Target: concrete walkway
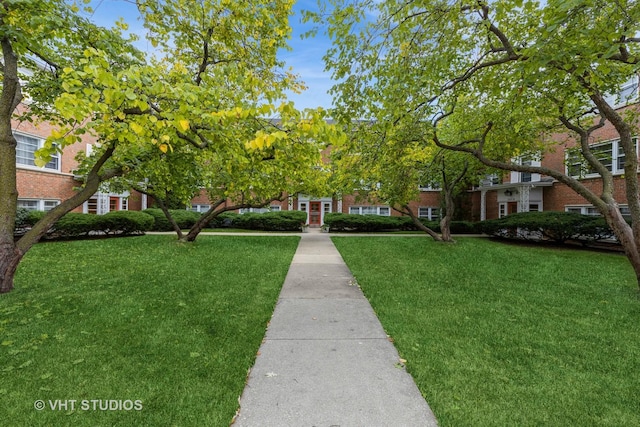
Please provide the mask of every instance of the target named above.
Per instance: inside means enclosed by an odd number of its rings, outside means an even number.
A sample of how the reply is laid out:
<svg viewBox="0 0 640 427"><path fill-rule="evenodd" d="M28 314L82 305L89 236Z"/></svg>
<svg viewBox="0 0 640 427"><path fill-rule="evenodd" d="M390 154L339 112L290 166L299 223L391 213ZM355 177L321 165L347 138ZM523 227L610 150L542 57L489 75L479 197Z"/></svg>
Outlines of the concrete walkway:
<svg viewBox="0 0 640 427"><path fill-rule="evenodd" d="M233 426L251 427L318 426L328 427L371 426L437 426L435 418L411 377L400 365L397 351L389 340L370 305L354 282L353 277L328 235L316 229L303 234L282 289L273 317L240 401L240 411Z"/></svg>

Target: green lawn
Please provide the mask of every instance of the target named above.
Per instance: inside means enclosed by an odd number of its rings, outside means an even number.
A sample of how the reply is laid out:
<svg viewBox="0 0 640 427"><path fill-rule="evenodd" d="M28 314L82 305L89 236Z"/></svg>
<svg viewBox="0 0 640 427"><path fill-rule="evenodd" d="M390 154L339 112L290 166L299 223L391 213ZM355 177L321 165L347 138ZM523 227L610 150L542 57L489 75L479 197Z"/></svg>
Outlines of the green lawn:
<svg viewBox="0 0 640 427"><path fill-rule="evenodd" d="M332 237L397 348L442 426L640 426L640 296L632 269L622 255L574 250L511 245L478 238L460 238L457 244L438 244L426 239Z"/></svg>
<svg viewBox="0 0 640 427"><path fill-rule="evenodd" d="M18 271L15 291L0 297L0 417L7 425L220 426L229 425L238 407L238 400L262 339L298 241L299 237L201 236L195 244L178 244L173 236L145 236L131 238L39 244L28 253ZM100 410L100 405L130 408L137 399L142 410ZM51 410L57 400L68 400L66 410ZM38 399L45 402L45 410L37 411L33 405ZM71 400L77 401L73 410Z"/></svg>

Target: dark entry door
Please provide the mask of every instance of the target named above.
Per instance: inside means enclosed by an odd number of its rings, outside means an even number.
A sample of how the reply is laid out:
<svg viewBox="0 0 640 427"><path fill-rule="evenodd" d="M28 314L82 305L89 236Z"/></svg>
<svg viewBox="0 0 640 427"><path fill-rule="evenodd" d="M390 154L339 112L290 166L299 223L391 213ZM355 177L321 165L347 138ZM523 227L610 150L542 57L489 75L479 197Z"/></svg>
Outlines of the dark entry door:
<svg viewBox="0 0 640 427"><path fill-rule="evenodd" d="M517 209L518 207L518 203L516 202L508 202L507 207L507 213L508 215L519 212L518 211Z"/></svg>
<svg viewBox="0 0 640 427"><path fill-rule="evenodd" d="M321 225L321 202L312 202L314 201L310 202L309 219L309 225Z"/></svg>

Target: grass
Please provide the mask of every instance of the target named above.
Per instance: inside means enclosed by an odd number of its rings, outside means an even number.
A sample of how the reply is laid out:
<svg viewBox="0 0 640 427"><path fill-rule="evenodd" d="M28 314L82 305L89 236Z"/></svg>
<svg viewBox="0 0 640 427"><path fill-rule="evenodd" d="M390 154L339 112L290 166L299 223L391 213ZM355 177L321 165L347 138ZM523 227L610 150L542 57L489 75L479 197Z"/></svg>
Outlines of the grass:
<svg viewBox="0 0 640 427"><path fill-rule="evenodd" d="M16 275L16 290L0 297L0 393L2 419L11 420L11 425L212 426L229 425L238 407L238 399L244 387L248 370L252 365L298 242L298 237L265 237L201 236L195 244L178 244L173 236L157 236L39 244L27 254ZM113 405L131 406L133 401L140 400L141 410L98 410L108 400L124 401ZM66 410L51 410L56 400L77 400L75 411L67 401ZM34 409L35 400L43 400L46 407L41 412ZM94 411L92 400L102 400Z"/></svg>
<svg viewBox="0 0 640 427"><path fill-rule="evenodd" d="M332 238L395 344L409 371L434 412L441 426L640 426L640 300L634 273L622 255L575 250L509 245L484 239L462 238L455 245L435 243L427 239L349 238Z"/></svg>

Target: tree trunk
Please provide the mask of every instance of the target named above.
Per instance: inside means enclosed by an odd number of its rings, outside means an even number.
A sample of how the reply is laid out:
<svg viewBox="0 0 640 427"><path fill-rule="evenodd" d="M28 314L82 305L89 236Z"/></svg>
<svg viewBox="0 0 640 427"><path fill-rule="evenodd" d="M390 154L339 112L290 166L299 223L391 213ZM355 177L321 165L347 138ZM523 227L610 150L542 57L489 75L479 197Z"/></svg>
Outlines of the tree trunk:
<svg viewBox="0 0 640 427"><path fill-rule="evenodd" d="M18 266L24 254L14 245L10 244L0 245L0 293L6 293L11 291L14 287L14 276Z"/></svg>
<svg viewBox="0 0 640 427"><path fill-rule="evenodd" d="M625 252L625 254L634 270L639 288L640 288L640 249L637 244L633 230L631 226L626 221L615 204L614 202L608 204L609 211L605 213L605 219L618 239Z"/></svg>
<svg viewBox="0 0 640 427"><path fill-rule="evenodd" d="M179 241L184 240L184 235L182 231L177 223L171 214L167 206L161 198L156 198L155 200L167 219L170 223L177 235Z"/></svg>
<svg viewBox="0 0 640 427"><path fill-rule="evenodd" d="M441 234L442 241L449 242L454 242L451 235L450 227L451 221L451 217L449 214L445 214L445 215L441 220L440 222Z"/></svg>
<svg viewBox="0 0 640 427"><path fill-rule="evenodd" d="M411 218L415 226L420 230L426 233L430 236L436 241L443 241L442 237L432 230L424 225L419 219L411 210L407 205L403 206L404 210L400 212L408 214Z"/></svg>
<svg viewBox="0 0 640 427"><path fill-rule="evenodd" d="M445 187L443 197L444 195L444 215L440 221L440 225L442 241L447 242L454 242L451 234L450 227L455 211L455 207L451 190L451 188Z"/></svg>

